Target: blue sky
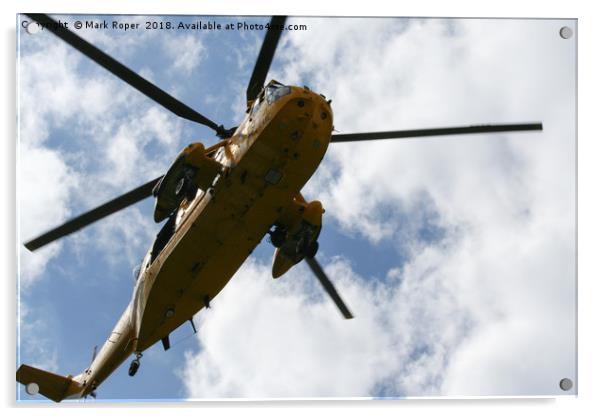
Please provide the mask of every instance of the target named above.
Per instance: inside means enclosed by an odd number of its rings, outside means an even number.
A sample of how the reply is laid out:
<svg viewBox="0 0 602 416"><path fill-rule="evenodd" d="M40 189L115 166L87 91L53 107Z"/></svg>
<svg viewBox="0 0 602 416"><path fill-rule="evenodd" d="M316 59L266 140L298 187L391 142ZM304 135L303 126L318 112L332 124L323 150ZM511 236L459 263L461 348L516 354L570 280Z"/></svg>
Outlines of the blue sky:
<svg viewBox="0 0 602 416"><path fill-rule="evenodd" d="M544 133L433 139L333 146L305 194L324 201L326 214L319 257L357 318L349 323L343 321L302 264L278 282L269 277L272 249L265 241L215 302L212 311L197 316L198 337L185 325L172 336L172 349L165 353L159 345L146 351L139 374L131 379L124 364L99 390L99 399L175 399L213 397L268 397L559 394L556 378L574 377L574 176L574 43L557 37L558 28L571 21L345 19L297 19L310 30L284 34L270 74L281 82L309 86L333 99L336 129L345 132L500 122L544 121ZM19 29L19 167L20 232L23 241L70 217L163 173L180 149L191 141L216 142L212 131L171 115L48 33L30 35ZM133 284L131 272L150 244L159 227L151 221L152 203L149 199L32 256L21 250L20 267L21 330L20 361L65 374L77 374L88 365L94 345L101 345L129 301ZM206 116L230 127L243 118L244 93L264 32L147 32L122 33L86 31L79 34ZM139 16L103 17L107 20L150 20ZM198 20L173 16L163 20ZM518 373L523 382L511 384Z"/></svg>

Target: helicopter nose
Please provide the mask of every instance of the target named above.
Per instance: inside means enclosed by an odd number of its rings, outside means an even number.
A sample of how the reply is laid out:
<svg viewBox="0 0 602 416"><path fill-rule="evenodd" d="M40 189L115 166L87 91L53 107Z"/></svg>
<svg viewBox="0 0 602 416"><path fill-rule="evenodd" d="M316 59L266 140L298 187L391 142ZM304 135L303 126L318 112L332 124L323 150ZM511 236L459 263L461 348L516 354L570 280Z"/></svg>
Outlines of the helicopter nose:
<svg viewBox="0 0 602 416"><path fill-rule="evenodd" d="M325 96L317 93L311 90L307 87L291 87L293 93L286 104L294 116L294 119L302 125L301 130L304 132L300 135L296 130L293 134L296 137L303 136L300 142L312 149L316 154L325 152L330 142L330 139L333 128L333 115L330 106L330 102L326 100Z"/></svg>

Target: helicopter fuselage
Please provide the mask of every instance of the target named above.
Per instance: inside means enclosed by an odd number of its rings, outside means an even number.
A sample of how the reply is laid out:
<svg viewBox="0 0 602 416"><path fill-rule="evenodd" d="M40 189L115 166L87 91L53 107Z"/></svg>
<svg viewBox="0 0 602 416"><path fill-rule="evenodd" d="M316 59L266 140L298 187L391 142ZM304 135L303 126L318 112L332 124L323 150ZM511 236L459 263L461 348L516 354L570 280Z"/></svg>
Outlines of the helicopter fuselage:
<svg viewBox="0 0 602 416"><path fill-rule="evenodd" d="M281 86L285 92L270 95L267 88L249 108L247 115L232 137L209 155L224 167L207 190L199 190L191 201L183 201L177 213L175 231L167 243L151 262L150 250L142 263L131 302L89 368L73 380L85 385L82 396L90 393L133 353L140 353L167 336L205 307L224 287L285 210L290 209L293 200L318 167L329 145L333 124L331 107L324 97L305 88Z"/></svg>

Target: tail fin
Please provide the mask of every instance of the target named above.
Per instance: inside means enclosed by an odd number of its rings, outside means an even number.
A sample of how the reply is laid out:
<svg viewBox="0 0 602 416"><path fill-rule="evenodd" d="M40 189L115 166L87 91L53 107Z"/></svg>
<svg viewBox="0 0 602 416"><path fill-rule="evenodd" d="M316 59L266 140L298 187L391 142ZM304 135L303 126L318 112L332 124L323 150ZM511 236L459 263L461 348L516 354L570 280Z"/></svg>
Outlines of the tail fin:
<svg viewBox="0 0 602 416"><path fill-rule="evenodd" d="M16 378L18 382L26 386L35 383L39 389L39 393L52 400L58 402L68 397L79 397L84 390L84 386L78 382L74 380L71 376L67 377L62 376L33 367L24 364L19 367L16 374Z"/></svg>

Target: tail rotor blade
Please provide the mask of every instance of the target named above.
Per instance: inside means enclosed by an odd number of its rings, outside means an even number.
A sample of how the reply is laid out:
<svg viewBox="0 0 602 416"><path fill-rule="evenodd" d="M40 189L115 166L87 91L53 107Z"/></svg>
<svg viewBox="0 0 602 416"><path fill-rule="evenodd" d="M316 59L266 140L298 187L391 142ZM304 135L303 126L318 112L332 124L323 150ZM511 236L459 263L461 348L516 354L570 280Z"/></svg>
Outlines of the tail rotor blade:
<svg viewBox="0 0 602 416"><path fill-rule="evenodd" d="M319 280L323 287L332 299L346 320L347 319L352 319L353 316L339 295L337 291L332 283L323 270L320 264L313 258L305 258L307 263L314 274Z"/></svg>

